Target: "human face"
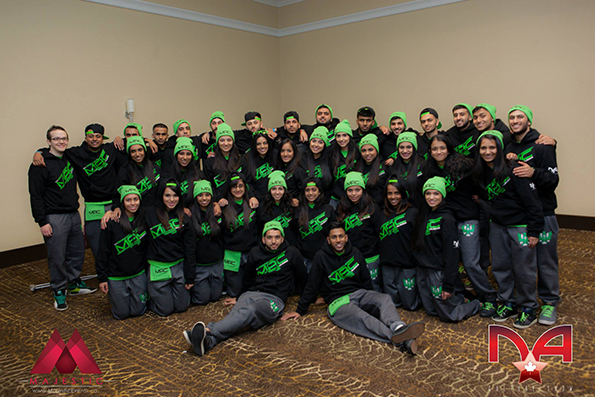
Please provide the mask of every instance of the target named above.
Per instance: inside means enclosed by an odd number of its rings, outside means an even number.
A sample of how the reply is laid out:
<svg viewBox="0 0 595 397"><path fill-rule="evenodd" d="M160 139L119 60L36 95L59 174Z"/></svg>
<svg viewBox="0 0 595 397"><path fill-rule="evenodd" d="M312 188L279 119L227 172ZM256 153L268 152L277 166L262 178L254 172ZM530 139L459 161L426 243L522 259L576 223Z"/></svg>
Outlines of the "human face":
<svg viewBox="0 0 595 397"><path fill-rule="evenodd" d="M272 197L276 203L280 202L280 201L283 196L285 192L285 188L282 186L273 186L270 191L270 193Z"/></svg>
<svg viewBox="0 0 595 397"><path fill-rule="evenodd" d="M454 111L453 112L453 120L456 127L460 129L466 128L471 119L471 116L466 108L461 108Z"/></svg>
<svg viewBox="0 0 595 397"><path fill-rule="evenodd" d="M496 140L484 137L481 141L479 149L479 153L481 157L486 163L488 166L493 167L494 162L497 155L497 145Z"/></svg>
<svg viewBox="0 0 595 397"><path fill-rule="evenodd" d="M253 133L262 129L262 124L261 120L255 119L253 119L246 122L246 128L252 133Z"/></svg>
<svg viewBox="0 0 595 397"><path fill-rule="evenodd" d="M69 139L66 131L60 130L55 130L50 133L51 139L47 140L51 153L55 155L62 156L66 149L67 148Z"/></svg>
<svg viewBox="0 0 595 397"><path fill-rule="evenodd" d="M212 199L212 198L211 194L204 192L202 193L201 193L196 196L196 200L201 209L206 209L207 207L210 203Z"/></svg>
<svg viewBox="0 0 595 397"><path fill-rule="evenodd" d="M180 167L185 168L188 166L192 159L193 155L191 151L187 150L182 150L176 154L178 163Z"/></svg>
<svg viewBox="0 0 595 397"><path fill-rule="evenodd" d="M335 138L337 143L341 149L346 149L350 141L350 137L347 133L341 132L337 134L336 134Z"/></svg>
<svg viewBox="0 0 595 397"><path fill-rule="evenodd" d="M129 218L133 217L136 212L137 212L140 205L140 199L138 195L136 194L129 194L124 197L124 199L123 203L126 214Z"/></svg>
<svg viewBox="0 0 595 397"><path fill-rule="evenodd" d="M184 122L185 123L180 124L176 132L176 136L179 137L190 137L191 133L191 132L189 124Z"/></svg>
<svg viewBox="0 0 595 397"><path fill-rule="evenodd" d="M390 121L390 128L393 134L398 135L405 130L405 125L402 119L397 117Z"/></svg>
<svg viewBox="0 0 595 397"><path fill-rule="evenodd" d="M407 162L411 160L413 155L413 145L409 142L403 142L399 144L398 149L399 156L405 161Z"/></svg>
<svg viewBox="0 0 595 397"><path fill-rule="evenodd" d="M360 201L363 194L363 189L359 186L350 186L346 191L347 196L350 201L354 204L358 204Z"/></svg>
<svg viewBox="0 0 595 397"><path fill-rule="evenodd" d="M328 124L331 120L331 116L330 111L327 107L322 107L317 110L316 117L316 121L320 124L324 125Z"/></svg>
<svg viewBox="0 0 595 397"><path fill-rule="evenodd" d="M223 122L223 120L219 118L214 118L210 123L210 127L212 132L216 132L217 130L218 125L222 124Z"/></svg>
<svg viewBox="0 0 595 397"><path fill-rule="evenodd" d="M307 201L312 204L317 200L320 195L320 191L318 187L316 186L306 186L304 193Z"/></svg>
<svg viewBox="0 0 595 397"><path fill-rule="evenodd" d="M509 116L509 125L511 130L513 134L517 135L521 135L529 131L530 127L530 123L525 113L519 110L514 110L516 111L511 112Z"/></svg>
<svg viewBox="0 0 595 397"><path fill-rule="evenodd" d="M166 128L160 127L155 127L153 131L153 138L158 146L164 146L168 138L168 131Z"/></svg>
<svg viewBox="0 0 595 397"><path fill-rule="evenodd" d="M492 130L494 127L494 120L490 114L487 110L483 108L479 108L478 110L473 113L473 121L474 125L479 132L483 132L488 130Z"/></svg>
<svg viewBox="0 0 595 397"><path fill-rule="evenodd" d="M232 186L231 189L231 193L235 200L242 200L245 192L245 185L243 181L239 180L236 185Z"/></svg>
<svg viewBox="0 0 595 397"><path fill-rule="evenodd" d="M316 156L320 156L325 148L325 144L323 140L318 138L314 138L310 140L310 144L309 146L312 153Z"/></svg>
<svg viewBox="0 0 595 397"><path fill-rule="evenodd" d="M85 138L85 142L86 142L90 150L95 151L99 150L99 149L103 143L104 139L102 134L96 133L92 133L90 134L86 134Z"/></svg>
<svg viewBox="0 0 595 397"><path fill-rule="evenodd" d="M145 157L145 152L144 148L140 145L136 144L138 145L131 145L129 153L131 158L135 163L140 165L143 161Z"/></svg>
<svg viewBox="0 0 595 397"><path fill-rule="evenodd" d="M277 250L284 241L284 237L282 236L280 231L276 229L269 229L262 238L263 243L269 251L273 252Z"/></svg>
<svg viewBox="0 0 595 397"><path fill-rule="evenodd" d="M378 153L375 147L367 144L368 145L364 145L361 149L361 155L364 161L368 164L372 163L376 158Z"/></svg>
<svg viewBox="0 0 595 397"><path fill-rule="evenodd" d="M282 158L283 163L288 164L294 157L294 153L295 155L292 145L289 143L285 143L281 148L280 154L281 160Z"/></svg>
<svg viewBox="0 0 595 397"><path fill-rule="evenodd" d="M342 228L338 228L329 230L329 236L327 237L327 241L331 246L334 252L338 254L344 252L346 244L348 240L348 236Z"/></svg>
<svg viewBox="0 0 595 397"><path fill-rule="evenodd" d="M287 133L291 135L294 135L301 127L301 125L296 118L290 118L285 120L284 124L284 128Z"/></svg>
<svg viewBox="0 0 595 397"><path fill-rule="evenodd" d="M444 166L447 157L449 153L448 152L445 142L440 141L438 140L434 140L431 145L430 149L432 158L436 161L439 166Z"/></svg>
<svg viewBox="0 0 595 397"><path fill-rule="evenodd" d="M442 195L438 190L430 189L424 193L425 200L432 210L434 210L442 203L443 199Z"/></svg>
<svg viewBox="0 0 595 397"><path fill-rule="evenodd" d="M369 132L375 120L371 117L364 116L358 115L357 118L357 124L360 130L360 131L365 133Z"/></svg>
<svg viewBox="0 0 595 397"><path fill-rule="evenodd" d="M218 141L218 145L221 151L224 155L228 155L231 150L233 146L233 141L232 137L228 136L222 136Z"/></svg>
<svg viewBox="0 0 595 397"><path fill-rule="evenodd" d="M178 204L180 199L179 197L171 188L167 187L164 192L163 197L163 202L167 211L170 211L174 209Z"/></svg>
<svg viewBox="0 0 595 397"><path fill-rule="evenodd" d="M140 136L140 134L138 130L136 128L132 127L127 127L124 132L125 137L128 138L134 136Z"/></svg>
<svg viewBox="0 0 595 397"><path fill-rule="evenodd" d="M256 140L256 150L260 157L264 157L267 153L269 149L269 145L267 139L263 136L259 136Z"/></svg>
<svg viewBox="0 0 595 397"><path fill-rule="evenodd" d="M394 207L397 207L400 203L402 199L401 195L399 191L396 187L391 184L387 184L387 199L390 205Z"/></svg>
<svg viewBox="0 0 595 397"><path fill-rule="evenodd" d="M420 123L422 128L427 135L436 131L439 120L431 114L429 113L422 115L420 118Z"/></svg>

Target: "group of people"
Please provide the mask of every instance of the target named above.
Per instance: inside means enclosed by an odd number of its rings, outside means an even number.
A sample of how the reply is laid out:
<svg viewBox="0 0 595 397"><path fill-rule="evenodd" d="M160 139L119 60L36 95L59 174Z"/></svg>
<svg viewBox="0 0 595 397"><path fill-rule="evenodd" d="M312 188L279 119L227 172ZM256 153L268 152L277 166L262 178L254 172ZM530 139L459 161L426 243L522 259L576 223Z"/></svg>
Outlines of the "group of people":
<svg viewBox="0 0 595 397"><path fill-rule="evenodd" d="M554 140L533 129L533 112L525 106L515 106L508 112L508 126L496 117L496 107L483 103L474 107L461 103L453 108L454 127L443 132L437 111L429 107L420 111L421 133L408 126L405 112L392 113L387 126L378 125L375 112L370 106L357 109L355 130L347 120L334 119L332 108L324 103L316 108L314 125L301 124L297 111L285 112L281 128L264 128L260 112L246 112L242 129L233 131L222 112L214 112L209 119L210 131L195 136L187 119L174 122L172 137L163 123L153 125L152 140L144 136L140 124L127 123L122 137L107 144L103 125L87 125L83 145L69 148L66 129L53 125L47 132L48 147L38 150L28 174L32 211L46 242L55 309L67 310L66 296L96 292L79 278L85 251L78 208L77 181L85 202L85 236L94 255L100 290L108 294L115 319L142 315L147 308L162 316L219 300L226 293L226 304L235 305L229 315L217 323L198 323L183 335L199 356L246 326L257 328L276 320L301 317L314 302L327 303L330 321L350 332L398 346L402 350L415 354L424 323L404 324L395 307L413 310L423 307L426 313L450 323L478 314L501 323L512 317L516 328L556 324L559 291L555 187L559 184ZM296 312L282 314L288 295L300 294ZM494 290L488 278L489 259L497 286ZM474 294L467 291L460 275L465 274Z"/></svg>

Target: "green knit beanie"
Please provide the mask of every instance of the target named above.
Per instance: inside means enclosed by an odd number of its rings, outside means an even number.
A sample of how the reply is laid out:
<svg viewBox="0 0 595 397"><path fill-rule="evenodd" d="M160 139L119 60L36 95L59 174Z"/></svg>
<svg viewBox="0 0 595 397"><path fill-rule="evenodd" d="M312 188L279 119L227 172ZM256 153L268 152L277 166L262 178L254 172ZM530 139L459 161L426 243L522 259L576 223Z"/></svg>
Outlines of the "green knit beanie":
<svg viewBox="0 0 595 397"><path fill-rule="evenodd" d="M477 105L476 105L472 112L474 112L479 109L482 108L483 108L489 112L492 118L494 123L496 122L496 111L497 111L495 106L485 103L481 103Z"/></svg>
<svg viewBox="0 0 595 397"><path fill-rule="evenodd" d="M226 136L230 136L235 142L235 138L234 133L232 129L228 124L224 123L222 123L217 127L216 138L217 143L221 137Z"/></svg>
<svg viewBox="0 0 595 397"><path fill-rule="evenodd" d="M320 104L316 109L315 114L315 119L317 115L317 111L321 108L328 108L330 113L331 119L332 121L333 117L333 112L332 108L328 105L324 104Z"/></svg>
<svg viewBox="0 0 595 397"><path fill-rule="evenodd" d="M359 146L361 152L362 147L365 145L371 145L375 148L377 152L379 152L379 148L378 139L376 135L372 133L369 133L361 139Z"/></svg>
<svg viewBox="0 0 595 397"><path fill-rule="evenodd" d="M203 193L207 193L211 195L212 197L212 189L210 181L206 180L199 180L194 182L193 198L196 198L199 194Z"/></svg>
<svg viewBox="0 0 595 397"><path fill-rule="evenodd" d="M334 130L336 137L336 134L341 133L345 133L351 137L353 137L353 133L349 122L346 118L336 125L336 126Z"/></svg>
<svg viewBox="0 0 595 397"><path fill-rule="evenodd" d="M363 173L359 172L352 171L347 174L345 178L344 186L344 190L347 190L349 187L354 186L358 186L362 188L363 189L365 189L365 183L363 177Z"/></svg>
<svg viewBox="0 0 595 397"><path fill-rule="evenodd" d="M176 121L173 126L173 134L176 135L179 127L182 123L187 123L191 131L191 127L188 121L184 119L180 119Z"/></svg>
<svg viewBox="0 0 595 397"><path fill-rule="evenodd" d="M283 227L281 223L277 221L268 221L264 226L262 234L263 238L265 236L267 231L272 230L272 229L279 230L281 234L283 237L285 236Z"/></svg>
<svg viewBox="0 0 595 397"><path fill-rule="evenodd" d="M135 194L139 196L139 199L142 199L141 195L137 187L133 185L121 185L117 190L120 195L120 201L123 203L125 197L130 194Z"/></svg>
<svg viewBox="0 0 595 397"><path fill-rule="evenodd" d="M313 132L310 137L310 141L315 138L317 138L323 140L325 144L325 146L329 146L330 143L329 138L329 131L326 127L322 126L318 126L320 127L315 128Z"/></svg>
<svg viewBox="0 0 595 397"><path fill-rule="evenodd" d="M404 142L408 142L412 144L416 151L418 147L417 139L417 135L415 133L411 132L402 132L402 133L398 135L397 142L397 151L400 144L400 143Z"/></svg>
<svg viewBox="0 0 595 397"><path fill-rule="evenodd" d="M142 127L141 125L137 123L132 122L130 123L129 123L124 127L123 134L125 137L125 132L128 127L132 127L137 129L139 133L140 136L142 136Z"/></svg>
<svg viewBox="0 0 595 397"><path fill-rule="evenodd" d="M195 151L195 147L193 143L191 138L187 137L181 137L177 138L176 143L174 150L174 158L180 151L184 150L189 150L193 155Z"/></svg>
<svg viewBox="0 0 595 397"><path fill-rule="evenodd" d="M128 154L130 151L130 147L134 145L141 145L145 150L146 152L146 145L143 137L141 136L133 136L126 139L126 150Z"/></svg>
<svg viewBox="0 0 595 397"><path fill-rule="evenodd" d="M460 106L461 106L467 109L471 118L473 115L473 109L469 104L463 103L458 103L452 108L456 108ZM454 113L454 110L453 111Z"/></svg>
<svg viewBox="0 0 595 397"><path fill-rule="evenodd" d="M268 188L269 192L274 186L281 186L287 189L287 186L285 178L285 174L284 172L279 170L276 170L271 172L269 176Z"/></svg>
<svg viewBox="0 0 595 397"><path fill-rule="evenodd" d="M445 178L441 177L436 176L436 177L431 178L426 181L423 186L423 193L424 193L428 190L436 190L441 193L444 199L446 196L446 189Z"/></svg>
<svg viewBox="0 0 595 397"><path fill-rule="evenodd" d="M216 111L211 114L209 124L214 120L212 119L218 118L225 122L225 117L223 112L221 111Z"/></svg>
<svg viewBox="0 0 595 397"><path fill-rule="evenodd" d="M398 118L402 119L405 126L405 130L407 127L407 117L405 112L394 112L390 115L389 124L390 126L390 123L394 118Z"/></svg>
<svg viewBox="0 0 595 397"><path fill-rule="evenodd" d="M510 116L510 113L516 110L518 110L524 113L527 117L528 121L532 124L533 120L533 114L531 109L523 105L516 105L511 108L508 113L508 116Z"/></svg>
<svg viewBox="0 0 595 397"><path fill-rule="evenodd" d="M479 143L482 138L483 137L487 135L495 136L499 141L501 144L502 149L504 149L503 136L501 132L499 131L494 130L490 130L482 133L478 138L476 144L479 145Z"/></svg>

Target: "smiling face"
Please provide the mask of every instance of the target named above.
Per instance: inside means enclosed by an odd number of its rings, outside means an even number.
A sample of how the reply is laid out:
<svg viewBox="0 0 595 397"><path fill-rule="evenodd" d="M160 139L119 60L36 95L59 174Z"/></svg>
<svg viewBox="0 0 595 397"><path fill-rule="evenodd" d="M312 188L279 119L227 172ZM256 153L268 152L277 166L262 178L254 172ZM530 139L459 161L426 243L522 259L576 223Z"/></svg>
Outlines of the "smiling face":
<svg viewBox="0 0 595 397"><path fill-rule="evenodd" d="M519 110L515 110L509 114L509 125L511 130L513 134L517 135L521 135L529 131L531 125L525 113Z"/></svg>
<svg viewBox="0 0 595 397"><path fill-rule="evenodd" d="M316 120L318 124L324 125L328 124L331 120L331 114L329 109L325 107L321 107L317 110L316 115Z"/></svg>
<svg viewBox="0 0 595 397"><path fill-rule="evenodd" d="M375 147L367 144L362 146L361 150L361 154L362 158L366 163L367 164L371 164L376 158L378 154L378 153Z"/></svg>
<svg viewBox="0 0 595 397"><path fill-rule="evenodd" d="M483 137L480 143L479 150L480 157L485 161L488 166L493 167L494 162L497 155L498 151L496 140L488 137Z"/></svg>
<svg viewBox="0 0 595 397"><path fill-rule="evenodd" d="M176 158L180 167L184 169L188 166L192 159L193 155L191 151L187 150L182 150L177 153Z"/></svg>
<svg viewBox="0 0 595 397"><path fill-rule="evenodd" d="M292 145L289 143L285 143L281 148L280 152L280 156L283 163L287 164L293 159L295 154Z"/></svg>
<svg viewBox="0 0 595 397"><path fill-rule="evenodd" d="M163 202L167 211L170 211L174 209L178 204L180 199L179 197L171 188L167 187L164 192L163 197Z"/></svg>
<svg viewBox="0 0 595 397"><path fill-rule="evenodd" d="M363 189L359 186L351 186L346 190L346 194L349 200L354 204L358 204L360 201L363 194Z"/></svg>
<svg viewBox="0 0 595 397"><path fill-rule="evenodd" d="M398 151L399 155L403 160L407 162L411 160L413 155L413 145L409 142L401 142L398 147Z"/></svg>
<svg viewBox="0 0 595 397"><path fill-rule="evenodd" d="M275 202L275 203L279 203L285 192L285 188L282 186L273 186L270 191L270 193Z"/></svg>
<svg viewBox="0 0 595 397"><path fill-rule="evenodd" d="M267 153L269 149L269 144L267 140L263 135L257 137L256 142L256 150L260 157L264 157Z"/></svg>
<svg viewBox="0 0 595 397"><path fill-rule="evenodd" d="M143 161L145 157L145 152L144 147L138 144L134 145L132 145L129 150L129 153L132 160L138 165L142 164Z"/></svg>
<svg viewBox="0 0 595 397"><path fill-rule="evenodd" d="M447 148L446 143L438 140L434 140L431 145L430 149L431 153L431 157L436 161L439 166L444 166L446 160L449 154Z"/></svg>
<svg viewBox="0 0 595 397"><path fill-rule="evenodd" d="M241 180L239 180L236 185L232 185L230 189L232 195L235 200L242 200L246 189L244 182Z"/></svg>
<svg viewBox="0 0 595 397"><path fill-rule="evenodd" d="M348 240L348 237L344 229L339 228L329 230L329 236L327 237L327 241L330 245L334 252L338 254L344 252L346 244Z"/></svg>
<svg viewBox="0 0 595 397"><path fill-rule="evenodd" d="M311 151L315 156L320 156L325 148L325 144L323 140L318 138L314 138L310 140L310 142L309 147Z"/></svg>
<svg viewBox="0 0 595 397"><path fill-rule="evenodd" d="M66 131L57 129L50 133L50 138L47 142L49 146L51 153L58 156L62 156L66 149L67 148L69 139Z"/></svg>
<svg viewBox="0 0 595 397"><path fill-rule="evenodd" d="M307 201L311 204L312 204L318 199L320 195L320 191L318 187L316 186L306 186L304 192Z"/></svg>
<svg viewBox="0 0 595 397"><path fill-rule="evenodd" d="M350 137L347 133L341 132L336 134L335 139L338 146L342 149L348 148L347 147L351 139Z"/></svg>
<svg viewBox="0 0 595 397"><path fill-rule="evenodd" d="M429 205L432 210L434 210L442 203L443 199L442 194L437 190L432 189L428 189L424 194L425 199L427 204Z"/></svg>
<svg viewBox="0 0 595 397"><path fill-rule="evenodd" d="M129 194L124 197L123 204L126 214L129 218L132 218L136 212L137 212L140 205L140 199L138 195L136 194Z"/></svg>
<svg viewBox="0 0 595 397"><path fill-rule="evenodd" d="M230 152L233 147L234 142L231 136L221 136L218 141L218 146L220 150L225 156L229 155Z"/></svg>
<svg viewBox="0 0 595 397"><path fill-rule="evenodd" d="M102 134L98 133L89 133L91 134L86 134L85 139L86 144L88 145L89 149L93 151L97 151L101 146L103 144L104 138Z"/></svg>
<svg viewBox="0 0 595 397"><path fill-rule="evenodd" d="M394 135L398 135L405 130L405 125L402 119L398 117L397 117L392 120L391 119L390 126L391 131Z"/></svg>
<svg viewBox="0 0 595 397"><path fill-rule="evenodd" d="M201 193L196 196L196 200L201 209L205 210L211 202L212 198L211 194L204 192L202 193Z"/></svg>
<svg viewBox="0 0 595 397"><path fill-rule="evenodd" d="M486 131L494 129L494 121L490 113L484 108L480 108L473 112L473 123L476 128L480 133Z"/></svg>
<svg viewBox="0 0 595 397"><path fill-rule="evenodd" d="M273 252L277 250L284 241L284 238L279 230L275 229L269 229L262 238L262 241L268 250Z"/></svg>
<svg viewBox="0 0 595 397"><path fill-rule="evenodd" d="M420 123L425 133L428 134L435 132L439 123L439 119L435 117L431 114L430 113L426 113L420 117Z"/></svg>
<svg viewBox="0 0 595 397"><path fill-rule="evenodd" d="M470 122L471 118L471 116L466 108L460 108L453 111L453 119L454 123L457 128L462 129L466 127Z"/></svg>
<svg viewBox="0 0 595 397"><path fill-rule="evenodd" d="M399 191L394 185L388 183L387 188L387 199L391 206L395 208L399 205L402 199L401 195Z"/></svg>

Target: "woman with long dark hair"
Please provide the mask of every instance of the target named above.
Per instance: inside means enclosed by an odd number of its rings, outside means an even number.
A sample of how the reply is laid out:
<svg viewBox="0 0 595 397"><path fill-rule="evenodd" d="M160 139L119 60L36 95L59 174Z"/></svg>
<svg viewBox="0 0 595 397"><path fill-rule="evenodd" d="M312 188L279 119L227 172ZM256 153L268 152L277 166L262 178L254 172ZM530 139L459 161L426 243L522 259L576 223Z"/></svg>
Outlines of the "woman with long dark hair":
<svg viewBox="0 0 595 397"><path fill-rule="evenodd" d="M333 182L333 175L331 171L330 154L329 146L328 129L322 126L316 128L312 133L310 137L309 144L301 156L300 163L308 178L318 178L320 182L321 195L324 197L325 203L329 203L331 194Z"/></svg>
<svg viewBox="0 0 595 397"><path fill-rule="evenodd" d="M234 139L234 133L230 126L225 123L222 123L217 126L216 139L217 144L214 149L214 156L204 160L203 167L207 179L212 183L214 200L217 201L221 208L227 203L224 201L229 187L228 184L230 174L240 171L241 165L241 158Z"/></svg>
<svg viewBox="0 0 595 397"><path fill-rule="evenodd" d="M303 168L299 167L300 159L300 154L296 144L292 139L286 138L280 142L275 169L284 172L287 186L288 193L292 199L292 204L296 207L299 201L298 199L303 189L303 182L307 179L307 175Z"/></svg>
<svg viewBox="0 0 595 397"><path fill-rule="evenodd" d="M267 193L268 177L273 170L275 165L275 160L273 144L273 140L268 137L266 130L260 130L254 134L250 150L246 152L242 159L241 164L242 173L246 176L249 185L253 192L253 196L257 198L259 202L263 200Z"/></svg>
<svg viewBox="0 0 595 397"><path fill-rule="evenodd" d="M346 174L354 170L356 162L359 156L355 141L353 139L353 133L349 122L345 119L335 126L335 144L331 148L331 161L333 173L333 188L332 190L330 204L336 209L341 199L345 194L344 186Z"/></svg>
<svg viewBox="0 0 595 397"><path fill-rule="evenodd" d="M411 132L402 132L397 139L397 150L398 154L393 165L389 172L396 175L399 182L403 184L409 194L408 201L414 206L418 208L422 205L424 200L419 193L420 185L418 178L422 175L421 170L421 160L418 155L417 150L417 135Z"/></svg>
<svg viewBox="0 0 595 397"><path fill-rule="evenodd" d="M357 162L356 169L359 172L363 173L363 178L366 184L366 189L368 193L379 206L382 205L383 200L382 196L382 192L386 182L387 174L379 155L379 151L378 138L373 134L368 134L362 138L359 144L361 159Z"/></svg>
<svg viewBox="0 0 595 397"><path fill-rule="evenodd" d="M521 329L528 328L537 322L535 310L539 308L536 285L537 279L536 250L532 248L538 244L539 236L544 226L544 217L541 205L535 186L530 179L516 177L512 171L519 164L515 161L507 160L504 155L502 133L490 130L483 133L478 138L476 148L476 160L472 175L478 184L484 200L480 202L489 214L490 220L489 238L492 249L492 271L498 284L497 299L501 303L492 319L498 322L504 322L509 318L516 318L514 326Z"/></svg>
<svg viewBox="0 0 595 397"><path fill-rule="evenodd" d="M288 192L285 175L282 171L276 170L269 175L268 192L263 202L259 207L257 212L258 218L258 231L263 230L265 224L272 220L280 223L284 230L284 237L290 246L297 246L297 238L293 229L289 226L294 217L294 208L292 204L292 199Z"/></svg>
<svg viewBox="0 0 595 397"><path fill-rule="evenodd" d="M168 176L175 179L179 182L182 195L182 202L185 208L191 207L194 201L192 195L192 188L195 181L201 180L205 179L205 175L200 169L194 155L196 151L192 139L185 137L181 137L177 139L173 154L174 158L173 163L170 169Z"/></svg>

